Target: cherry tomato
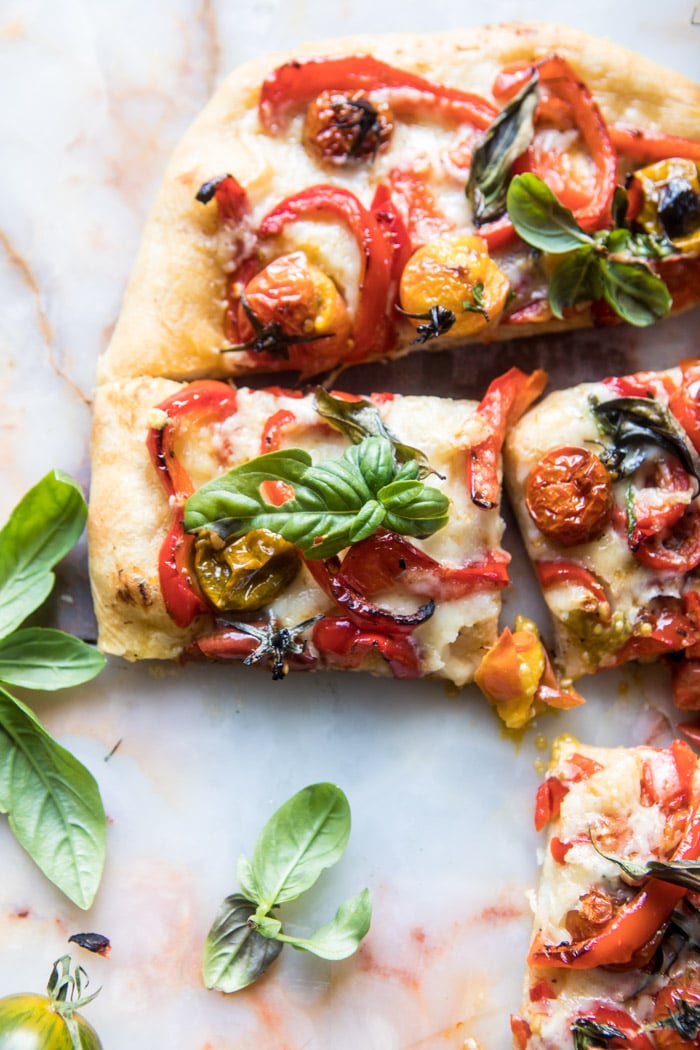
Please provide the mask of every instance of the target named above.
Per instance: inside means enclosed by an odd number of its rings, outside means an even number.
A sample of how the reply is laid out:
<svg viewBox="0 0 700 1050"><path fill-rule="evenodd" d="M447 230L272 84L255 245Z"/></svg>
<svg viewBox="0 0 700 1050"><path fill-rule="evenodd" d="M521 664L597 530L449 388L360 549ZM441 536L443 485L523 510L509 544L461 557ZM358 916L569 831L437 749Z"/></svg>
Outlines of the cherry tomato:
<svg viewBox="0 0 700 1050"><path fill-rule="evenodd" d="M690 572L700 564L700 512L695 501L681 518L672 526L642 541L633 553L637 560L652 569L682 573Z"/></svg>
<svg viewBox="0 0 700 1050"><path fill-rule="evenodd" d="M647 1035L640 1030L640 1025L625 1011L615 1005L604 1003L598 1003L592 1008L591 1012L585 1015L585 1019L593 1021L601 1025L610 1025L623 1033L621 1037L614 1037L606 1041L605 1045L610 1048L625 1048L625 1050L653 1050L653 1044Z"/></svg>
<svg viewBox="0 0 700 1050"><path fill-rule="evenodd" d="M683 974L673 978L669 984L659 992L654 1006L653 1021L659 1021L678 1011L680 1002L684 1002L693 1007L697 1007L700 1002L700 975L696 969L689 969ZM700 1048L700 1033L692 1040L684 1040L680 1034L671 1027L654 1030L654 1038L658 1050L690 1050Z"/></svg>
<svg viewBox="0 0 700 1050"><path fill-rule="evenodd" d="M526 505L531 516L540 531L551 540L568 547L591 541L601 534L610 516L613 504L611 479L606 469L595 454L582 448L566 446L548 452L534 465L528 476L526 486Z"/></svg>
<svg viewBox="0 0 700 1050"><path fill-rule="evenodd" d="M19 994L0 998L0 1050L68 1050L73 1050L73 1043L65 1020L57 1010L51 998L36 994ZM71 1013L79 1034L81 1050L102 1050L102 1043L92 1026L78 1013Z"/></svg>
<svg viewBox="0 0 700 1050"><path fill-rule="evenodd" d="M392 111L386 101L377 98L371 99L366 91L360 90L347 92L335 90L323 90L307 109L303 132L304 144L320 162L332 165L341 165L353 162L373 160L379 152L384 152L388 146L394 127Z"/></svg>
<svg viewBox="0 0 700 1050"><path fill-rule="evenodd" d="M293 545L278 535L265 529L254 529L238 539L224 543L211 533L198 538L195 543L194 567L198 582L203 592L215 608L224 611L253 611L262 608L283 592L298 574L301 564L300 555Z"/></svg>

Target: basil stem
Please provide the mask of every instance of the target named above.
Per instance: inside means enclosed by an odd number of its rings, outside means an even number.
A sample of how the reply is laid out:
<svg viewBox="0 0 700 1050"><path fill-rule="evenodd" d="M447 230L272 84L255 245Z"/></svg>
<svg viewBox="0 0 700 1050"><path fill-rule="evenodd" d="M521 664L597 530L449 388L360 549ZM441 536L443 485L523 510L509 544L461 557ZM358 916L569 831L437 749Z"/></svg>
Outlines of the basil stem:
<svg viewBox="0 0 700 1050"><path fill-rule="evenodd" d="M383 436L367 437L351 447L338 459L328 459L314 466L308 453L300 449L291 449L260 456L205 484L187 502L184 515L185 527L190 533L207 527L225 538L243 534L254 528L265 528L282 536L313 559L332 557L350 545L370 536L381 526L404 535L427 537L448 523L449 500L442 492L417 480L420 467L413 458L397 467L391 442ZM295 497L277 506L268 503L260 493L261 483L268 480L281 480L294 486Z"/></svg>
<svg viewBox="0 0 700 1050"><path fill-rule="evenodd" d="M518 94L504 109L486 131L473 152L466 194L472 206L474 222L477 227L501 217L506 209L507 186L512 164L529 146L534 134L534 114L538 100L537 85L540 74L535 70L532 78Z"/></svg>

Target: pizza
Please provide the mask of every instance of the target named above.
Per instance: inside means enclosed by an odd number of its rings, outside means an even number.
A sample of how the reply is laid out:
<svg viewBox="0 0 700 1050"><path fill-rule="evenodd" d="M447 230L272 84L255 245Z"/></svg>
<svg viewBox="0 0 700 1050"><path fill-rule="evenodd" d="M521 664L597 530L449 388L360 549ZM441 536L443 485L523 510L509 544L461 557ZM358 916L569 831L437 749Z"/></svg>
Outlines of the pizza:
<svg viewBox="0 0 700 1050"><path fill-rule="evenodd" d="M537 793L536 829L548 829L539 887L533 900L534 922L522 1007L511 1023L516 1050L582 1050L587 1047L628 1047L634 1050L675 1050L697 1046L700 1033L700 942L698 938L698 872L700 853L700 777L697 758L688 745L677 740L667 748L639 747L610 749L584 746L568 735L556 741L548 774Z"/></svg>
<svg viewBox="0 0 700 1050"><path fill-rule="evenodd" d="M101 650L131 659L164 658L240 660L271 665L274 678L282 678L288 669L360 669L402 677L438 676L460 684L470 680L482 654L495 640L509 557L501 548L501 447L505 430L542 390L547 377L514 369L492 382L481 402L379 394L367 399L352 395L238 388L216 379L184 383L150 376L104 384L97 389L92 447L93 469L89 526L90 568Z"/></svg>
<svg viewBox="0 0 700 1050"><path fill-rule="evenodd" d="M287 371L309 376L408 352L621 321L644 326L700 298L699 86L607 41L556 26L515 24L447 33L342 39L251 62L227 78L177 148L148 221L116 331L98 369L101 382L148 375L185 381Z"/></svg>
<svg viewBox="0 0 700 1050"><path fill-rule="evenodd" d="M566 680L630 661L667 657L673 670L675 703L686 709L698 708L700 673L700 502L697 497L700 486L700 411L696 397L700 378L700 361L687 361L675 369L608 378L551 393L519 421L508 436L505 452L506 481L525 544L553 619L557 663Z"/></svg>

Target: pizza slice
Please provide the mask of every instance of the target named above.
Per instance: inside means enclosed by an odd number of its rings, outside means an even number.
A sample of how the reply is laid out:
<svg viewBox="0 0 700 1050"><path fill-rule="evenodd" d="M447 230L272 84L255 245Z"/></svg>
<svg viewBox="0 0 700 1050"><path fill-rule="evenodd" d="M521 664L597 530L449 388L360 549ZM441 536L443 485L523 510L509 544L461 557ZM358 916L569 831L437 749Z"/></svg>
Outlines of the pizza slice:
<svg viewBox="0 0 700 1050"><path fill-rule="evenodd" d="M700 362L689 361L672 370L605 379L552 393L522 418L509 435L505 452L506 481L525 543L553 619L557 662L565 678L572 679L629 661L669 656L674 674L676 703L685 708L697 707L700 696L697 671L700 652L700 458L700 412L697 399Z"/></svg>
<svg viewBox="0 0 700 1050"><path fill-rule="evenodd" d="M700 776L697 757L686 743L675 740L670 747L600 748L584 746L568 735L556 741L547 777L537 792L536 829L549 827L539 887L533 900L534 920L521 1013L511 1019L515 1050L582 1050L589 1047L628 1047L632 1050L676 1050L698 1046L700 1031Z"/></svg>
<svg viewBox="0 0 700 1050"><path fill-rule="evenodd" d="M542 390L547 377L513 369L493 382L480 403L423 397L331 395L322 390L306 395L277 388L254 391L210 379L187 384L148 377L100 386L96 397L92 451L93 471L89 526L90 567L101 649L128 658L208 658L270 664L277 679L290 667L360 669L402 677L439 676L461 685L472 678L481 653L494 642L509 557L501 548L500 452L505 430Z"/></svg>
<svg viewBox="0 0 700 1050"><path fill-rule="evenodd" d="M447 34L354 38L248 63L226 80L177 148L148 222L118 325L98 371L103 382L145 374L187 380L292 370L306 376L405 352L620 321L645 326L700 299L699 86L609 42L557 26L517 24Z"/></svg>

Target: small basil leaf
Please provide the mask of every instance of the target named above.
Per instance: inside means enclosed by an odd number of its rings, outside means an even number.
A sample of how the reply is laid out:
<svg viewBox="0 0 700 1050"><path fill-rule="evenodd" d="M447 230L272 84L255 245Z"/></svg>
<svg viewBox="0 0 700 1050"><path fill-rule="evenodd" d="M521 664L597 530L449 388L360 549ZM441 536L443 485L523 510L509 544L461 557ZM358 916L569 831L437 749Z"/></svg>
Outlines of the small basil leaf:
<svg viewBox="0 0 700 1050"><path fill-rule="evenodd" d="M257 905L259 902L259 893L254 881L251 862L246 856L242 855L238 858L236 873L238 881L243 894L249 901L253 902Z"/></svg>
<svg viewBox="0 0 700 1050"><path fill-rule="evenodd" d="M353 954L369 930L371 922L372 910L370 894L367 888L341 904L332 920L318 930L308 938L296 938L283 934L280 939L298 949L306 951L326 960L335 961L344 959Z"/></svg>
<svg viewBox="0 0 700 1050"><path fill-rule="evenodd" d="M346 453L348 459L355 464L372 492L374 493L394 479L396 471L390 442L385 439L377 438L368 438L358 445L352 446Z"/></svg>
<svg viewBox="0 0 700 1050"><path fill-rule="evenodd" d="M58 630L38 628L23 628L0 640L0 681L25 688L51 691L81 684L94 678L104 667L106 659L98 650L75 637Z"/></svg>
<svg viewBox="0 0 700 1050"><path fill-rule="evenodd" d="M665 283L642 264L622 262L611 259L601 258L599 262L602 295L615 312L628 323L640 327L649 325L659 320L667 315L672 305L672 300Z"/></svg>
<svg viewBox="0 0 700 1050"><path fill-rule="evenodd" d="M83 531L87 510L82 491L72 478L60 471L51 471L23 497L0 532L0 637L4 637L16 628L46 599L54 584L53 566L72 549Z"/></svg>
<svg viewBox="0 0 700 1050"><path fill-rule="evenodd" d="M549 283L548 292L549 302L553 313L558 319L562 319L564 309L572 307L579 303L591 301L599 297L598 264L597 256L593 248L586 246L566 257L555 269Z"/></svg>
<svg viewBox="0 0 700 1050"><path fill-rule="evenodd" d="M234 894L225 899L206 938L203 955L203 978L206 987L229 993L245 988L264 973L281 952L283 946L280 942L263 937L249 923L256 910L255 905L239 894Z"/></svg>
<svg viewBox="0 0 700 1050"><path fill-rule="evenodd" d="M274 906L296 898L316 882L323 870L335 864L345 850L350 832L351 817L347 798L339 788L329 783L320 783L304 788L279 808L266 824L255 846L252 863L253 882L258 889L260 911L268 911Z"/></svg>
<svg viewBox="0 0 700 1050"><path fill-rule="evenodd" d="M446 524L449 519L449 500L440 490L427 486L423 486L421 495L411 490L412 482L402 481L393 483L380 490L379 497L387 511L385 522L387 528L405 535L412 535L419 538L431 535Z"/></svg>
<svg viewBox="0 0 700 1050"><path fill-rule="evenodd" d="M386 510L382 504L374 499L367 503L355 518L349 533L349 539L351 543L356 543L372 535L382 524L386 515Z"/></svg>
<svg viewBox="0 0 700 1050"><path fill-rule="evenodd" d="M106 820L98 788L92 776L79 761L53 740L31 710L0 687L0 811L8 813L10 825L16 838L48 878L80 908L89 908L95 897L104 865L106 842Z"/></svg>
<svg viewBox="0 0 700 1050"><path fill-rule="evenodd" d="M315 393L315 403L318 414L355 444L359 444L365 437L376 436L384 437L390 441L397 464L415 460L420 468L419 477L425 477L432 472L427 457L421 450L400 442L383 420L377 407L367 400L349 401L334 397L320 387Z"/></svg>
<svg viewBox="0 0 700 1050"><path fill-rule="evenodd" d="M520 237L533 246L548 253L559 254L577 249L583 244L593 244L593 239L581 229L570 210L564 207L542 180L530 173L513 177L507 192L507 210L514 227Z"/></svg>
<svg viewBox="0 0 700 1050"><path fill-rule="evenodd" d="M512 164L528 147L534 135L534 113L538 102L537 83L540 75L535 71L533 77L510 103L503 110L486 131L473 152L466 192L472 206L474 222L478 226L501 217L506 209L507 184Z"/></svg>

